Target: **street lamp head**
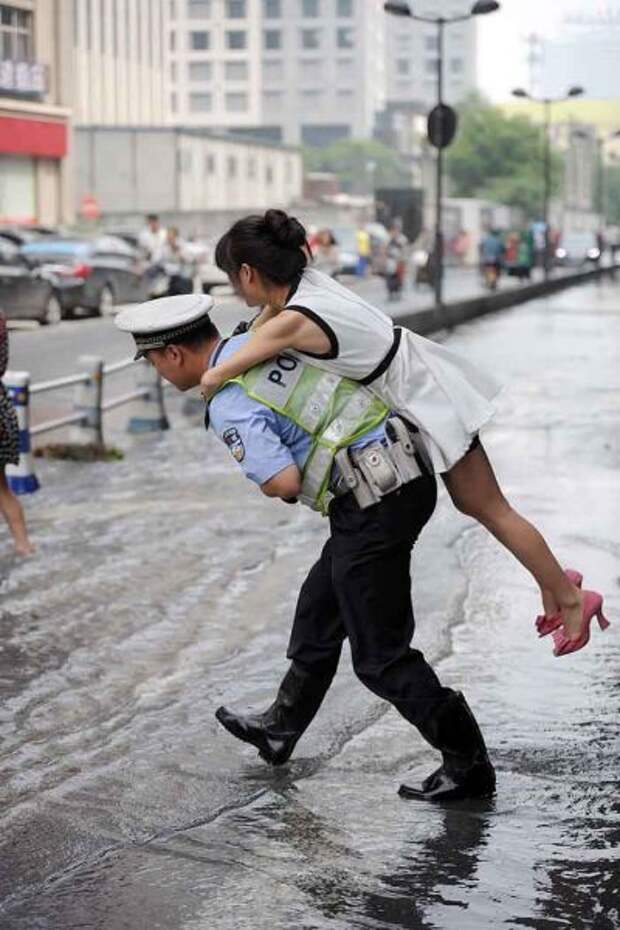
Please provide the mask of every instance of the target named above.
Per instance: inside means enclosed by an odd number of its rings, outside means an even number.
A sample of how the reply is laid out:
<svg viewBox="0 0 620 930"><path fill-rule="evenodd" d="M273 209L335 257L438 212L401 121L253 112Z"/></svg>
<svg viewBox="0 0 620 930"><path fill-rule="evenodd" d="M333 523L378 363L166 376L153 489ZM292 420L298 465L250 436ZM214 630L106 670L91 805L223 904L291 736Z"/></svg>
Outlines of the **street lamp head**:
<svg viewBox="0 0 620 930"><path fill-rule="evenodd" d="M385 2L383 6L385 11L390 14L398 16L408 17L412 17L411 11L408 4L404 2Z"/></svg>
<svg viewBox="0 0 620 930"><path fill-rule="evenodd" d="M496 0L476 0L476 1L471 8L471 15L482 15L494 12L499 9L500 5Z"/></svg>
<svg viewBox="0 0 620 930"><path fill-rule="evenodd" d="M512 95L519 98L529 98L529 93L522 88L517 88L512 90Z"/></svg>
<svg viewBox="0 0 620 930"><path fill-rule="evenodd" d="M580 86L572 86L568 91L567 97L574 97L582 95L584 92L584 88Z"/></svg>

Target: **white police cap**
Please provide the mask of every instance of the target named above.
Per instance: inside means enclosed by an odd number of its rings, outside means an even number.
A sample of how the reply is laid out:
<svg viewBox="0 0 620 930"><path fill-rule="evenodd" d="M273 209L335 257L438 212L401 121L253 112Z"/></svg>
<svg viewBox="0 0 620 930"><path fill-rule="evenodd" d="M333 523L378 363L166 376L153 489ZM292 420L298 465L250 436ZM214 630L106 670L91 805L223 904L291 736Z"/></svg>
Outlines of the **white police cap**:
<svg viewBox="0 0 620 930"><path fill-rule="evenodd" d="M186 294L156 299L122 310L115 318L115 323L118 328L133 335L137 350L133 360L141 358L148 349L161 348L200 329L207 321L214 304L212 297L202 294Z"/></svg>

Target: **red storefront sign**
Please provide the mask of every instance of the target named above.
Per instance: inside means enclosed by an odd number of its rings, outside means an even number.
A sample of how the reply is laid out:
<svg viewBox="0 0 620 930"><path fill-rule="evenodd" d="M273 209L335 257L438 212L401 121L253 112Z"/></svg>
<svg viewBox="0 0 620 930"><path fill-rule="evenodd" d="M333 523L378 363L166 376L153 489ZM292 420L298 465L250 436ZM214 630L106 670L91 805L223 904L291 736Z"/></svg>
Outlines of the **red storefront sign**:
<svg viewBox="0 0 620 930"><path fill-rule="evenodd" d="M65 156L67 152L67 128L66 123L58 121L0 116L0 153L24 155L59 159Z"/></svg>

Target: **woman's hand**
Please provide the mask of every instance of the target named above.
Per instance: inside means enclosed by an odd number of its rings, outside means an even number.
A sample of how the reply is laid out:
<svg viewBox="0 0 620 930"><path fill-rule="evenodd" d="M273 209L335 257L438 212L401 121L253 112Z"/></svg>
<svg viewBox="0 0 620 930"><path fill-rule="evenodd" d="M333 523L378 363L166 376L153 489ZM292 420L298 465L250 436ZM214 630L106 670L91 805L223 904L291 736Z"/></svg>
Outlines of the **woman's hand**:
<svg viewBox="0 0 620 930"><path fill-rule="evenodd" d="M203 373L200 384L201 395L207 404L221 386L222 382L219 376L214 369L208 369Z"/></svg>

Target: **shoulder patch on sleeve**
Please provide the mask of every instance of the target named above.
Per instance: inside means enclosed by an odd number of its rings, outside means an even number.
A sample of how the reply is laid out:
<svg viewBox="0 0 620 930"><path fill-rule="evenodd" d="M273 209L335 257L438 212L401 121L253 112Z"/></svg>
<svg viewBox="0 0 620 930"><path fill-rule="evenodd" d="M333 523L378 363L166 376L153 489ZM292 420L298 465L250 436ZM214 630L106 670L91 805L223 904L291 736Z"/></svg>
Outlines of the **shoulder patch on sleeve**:
<svg viewBox="0 0 620 930"><path fill-rule="evenodd" d="M245 457L245 447L237 428L232 427L225 430L222 437L224 442L228 446L231 453L237 462L242 462Z"/></svg>

